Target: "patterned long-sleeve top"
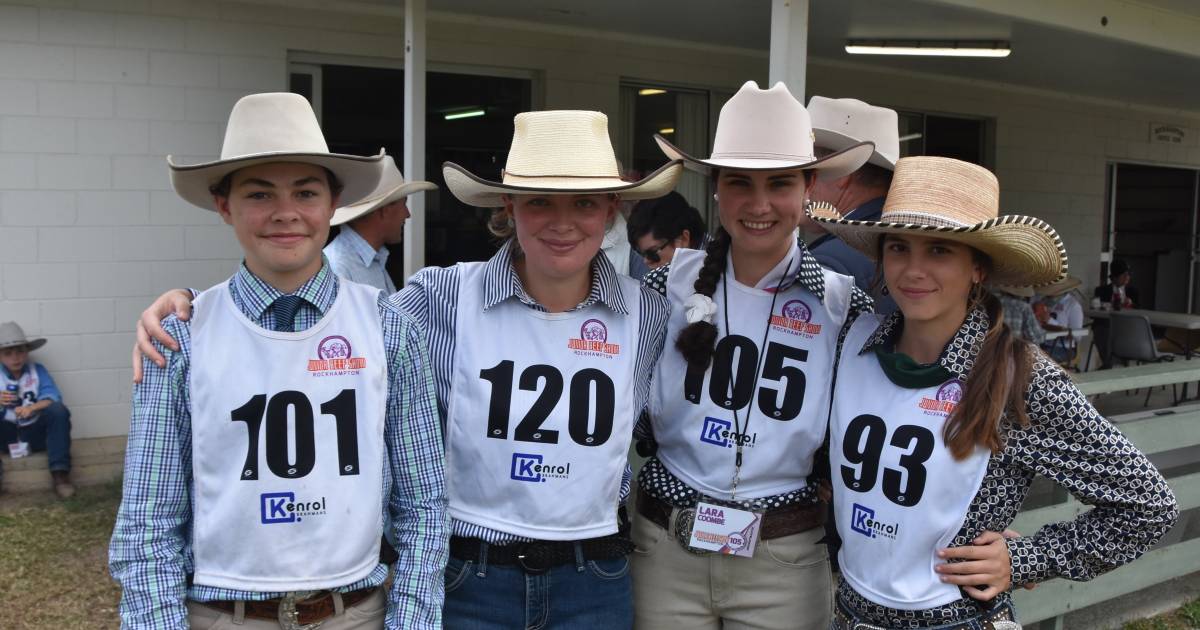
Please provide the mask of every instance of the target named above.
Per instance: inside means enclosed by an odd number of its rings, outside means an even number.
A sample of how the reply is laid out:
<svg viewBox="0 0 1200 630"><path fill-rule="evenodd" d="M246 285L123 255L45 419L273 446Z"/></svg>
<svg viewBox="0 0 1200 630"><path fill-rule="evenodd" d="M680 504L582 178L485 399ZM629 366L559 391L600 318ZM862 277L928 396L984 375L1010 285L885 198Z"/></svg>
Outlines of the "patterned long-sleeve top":
<svg viewBox="0 0 1200 630"><path fill-rule="evenodd" d="M1003 423L1004 448L991 457L982 483L951 546L965 546L985 531L1002 532L1014 521L1036 474L1050 479L1093 508L1070 521L1049 524L1034 533L1007 540L1014 585L1025 585L1059 577L1085 581L1139 557L1171 528L1178 516L1177 500L1163 476L1137 448L1091 405L1063 370L1039 350L1031 347L1036 357L1025 397L1029 426ZM889 609L870 602L843 581L838 587L838 598L870 623L899 628L917 628L960 621L979 614L981 604L967 597L934 609L918 610ZM937 364L968 384L968 377L991 322L983 310L973 310L940 356ZM894 346L903 323L902 313L896 313L884 320L862 348L844 349L861 353ZM996 601L1008 601L1011 595L1004 593Z"/></svg>
<svg viewBox="0 0 1200 630"><path fill-rule="evenodd" d="M426 332L439 405L444 419L452 393L460 271L457 266L426 268L411 277L405 287L391 299L394 303L417 320ZM651 375L663 348L669 309L665 298L643 287L639 296L640 319L635 371L634 409L645 409L649 394ZM493 305L509 299L517 300L528 308L544 312L548 310L526 292L513 266L511 244L503 247L486 263L484 304ZM585 309L599 302L619 314L628 314L634 306L626 303L618 283L616 270L604 254L598 254L592 261L590 291L586 298L570 311ZM453 519L454 535L482 539L493 544L505 544L529 539ZM631 472L627 465L620 489L620 499L624 501L630 490Z"/></svg>
<svg viewBox="0 0 1200 630"><path fill-rule="evenodd" d="M717 501L710 497L701 497L700 493L669 471L656 456L651 456L641 470L638 477L639 487L661 501L683 508L694 507L698 500ZM780 290L786 290L797 282L820 300L824 300L825 293L824 270L802 240L798 239L799 264L795 273L778 284ZM793 505L806 505L816 501L816 487L811 478L807 485L782 494L737 501L733 504L742 509L760 511ZM851 292L849 314L842 335L859 313L872 312L873 299L855 285ZM665 296L671 265L667 264L648 273L643 280L645 286ZM774 286L778 280L772 280L782 275L789 261L785 259L759 283L765 286ZM652 441L653 437L649 419L644 416L635 433L639 439Z"/></svg>
<svg viewBox="0 0 1200 630"><path fill-rule="evenodd" d="M123 497L110 547L110 572L124 587L120 608L123 629L174 630L187 627L186 601L265 600L284 596L278 592L248 592L188 583L193 570L192 519L194 512L189 374L191 351L189 324L172 316L164 320L164 328L180 344L179 352L158 347L168 360L165 369L143 360L144 380L134 389L132 418L126 455ZM419 326L381 295L379 305L390 385L386 405L382 507L399 555L388 597L387 628L440 628L444 588L442 574L448 555L449 522L444 492L443 447L427 353ZM282 294L242 266L228 284L233 301L246 318L270 330L275 322L274 300ZM326 261L319 272L294 293L305 301L295 316L294 329L302 332L317 323L334 303L340 283ZM389 568L380 563L367 578L334 590L346 592L384 584Z"/></svg>

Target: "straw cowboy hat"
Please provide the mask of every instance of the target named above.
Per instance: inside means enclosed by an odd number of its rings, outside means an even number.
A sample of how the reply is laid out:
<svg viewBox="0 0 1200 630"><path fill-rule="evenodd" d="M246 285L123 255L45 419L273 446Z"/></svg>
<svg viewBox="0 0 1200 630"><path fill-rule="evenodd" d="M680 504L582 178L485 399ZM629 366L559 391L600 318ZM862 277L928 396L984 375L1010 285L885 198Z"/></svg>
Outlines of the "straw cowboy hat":
<svg viewBox="0 0 1200 630"><path fill-rule="evenodd" d="M191 165L176 164L171 156L167 157L174 189L185 200L203 209L216 210L211 189L227 175L239 169L266 163L281 162L296 162L321 166L334 173L344 186L340 201L355 203L372 192L380 178L380 161L384 154L368 157L330 153L314 113L308 101L300 95L288 93L263 93L245 96L235 104L230 114L219 160Z"/></svg>
<svg viewBox="0 0 1200 630"><path fill-rule="evenodd" d="M670 162L637 182L622 181L607 129L608 118L601 112L562 110L519 113L514 119L514 133L501 182L486 180L451 162L443 164L443 176L450 191L463 203L479 207L496 207L504 205L502 196L508 194L580 194L614 193L629 201L660 197L673 190L682 172L682 165Z"/></svg>
<svg viewBox="0 0 1200 630"><path fill-rule="evenodd" d="M1046 297L1056 297L1070 292L1082 285L1082 280L1074 276L1067 276L1057 282L1042 288L1037 292Z"/></svg>
<svg viewBox="0 0 1200 630"><path fill-rule="evenodd" d="M816 145L830 150L841 151L864 141L874 142L874 150L867 162L888 170L894 170L900 151L897 113L891 109L874 106L859 100L850 98L834 99L814 95L810 100L807 109L811 117Z"/></svg>
<svg viewBox="0 0 1200 630"><path fill-rule="evenodd" d="M342 206L335 211L330 225L341 225L401 199L413 193L437 189L436 185L427 181L406 181L403 175L396 165L393 156L385 155L381 163L382 177L374 191L368 195L366 199L354 204Z"/></svg>
<svg viewBox="0 0 1200 630"><path fill-rule="evenodd" d="M844 220L839 213L820 206L812 207L808 214L827 230L875 261L879 254L878 240L885 234L914 234L962 242L987 254L993 262L990 284L1043 286L1063 278L1067 268L1067 255L1061 238L1049 224L1034 217L1015 215L999 216L999 183L992 173L977 165L945 157L908 157L899 160L879 221Z"/></svg>
<svg viewBox="0 0 1200 630"><path fill-rule="evenodd" d="M30 351L35 350L46 344L46 339L43 338L27 339L23 329L16 323L11 321L0 324L0 349L4 349L23 346L27 346Z"/></svg>
<svg viewBox="0 0 1200 630"><path fill-rule="evenodd" d="M809 113L781 82L768 90L761 90L754 81L748 81L721 109L711 155L707 160L690 156L658 134L654 136L661 150L671 159L683 159L687 168L708 175L713 168L744 170L781 170L788 169L819 170L822 177L835 178L850 174L867 161L872 151L871 142L861 142L819 159L814 156L813 131Z"/></svg>

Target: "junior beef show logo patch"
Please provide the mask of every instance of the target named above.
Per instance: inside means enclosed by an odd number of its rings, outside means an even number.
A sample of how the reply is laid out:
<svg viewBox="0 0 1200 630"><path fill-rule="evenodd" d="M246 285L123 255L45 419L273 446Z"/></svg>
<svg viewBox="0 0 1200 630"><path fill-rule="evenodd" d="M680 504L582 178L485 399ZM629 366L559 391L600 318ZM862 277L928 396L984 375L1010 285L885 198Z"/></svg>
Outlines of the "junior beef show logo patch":
<svg viewBox="0 0 1200 630"><path fill-rule="evenodd" d="M322 338L317 347L317 358L308 360L308 371L316 376L354 375L366 367L366 359L362 357L353 357L351 344L344 336L333 335Z"/></svg>
<svg viewBox="0 0 1200 630"><path fill-rule="evenodd" d="M770 321L771 325L785 330L792 333L810 338L820 334L823 325L811 322L813 311L803 300L795 299L782 304L779 314L772 314Z"/></svg>
<svg viewBox="0 0 1200 630"><path fill-rule="evenodd" d="M962 382L956 379L948 382L939 387L934 398L922 397L919 406L928 415L936 415L949 416L954 410L963 397L963 387Z"/></svg>
<svg viewBox="0 0 1200 630"><path fill-rule="evenodd" d="M568 339L568 348L578 355L585 356L597 356L610 358L621 353L619 344L608 343L607 326L600 319L587 319L580 328L580 337Z"/></svg>

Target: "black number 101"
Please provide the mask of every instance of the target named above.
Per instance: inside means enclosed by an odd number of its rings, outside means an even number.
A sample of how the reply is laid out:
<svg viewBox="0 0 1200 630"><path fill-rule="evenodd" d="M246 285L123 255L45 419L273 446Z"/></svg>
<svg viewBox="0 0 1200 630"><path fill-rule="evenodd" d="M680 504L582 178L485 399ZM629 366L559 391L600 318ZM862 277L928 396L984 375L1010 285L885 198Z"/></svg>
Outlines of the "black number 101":
<svg viewBox="0 0 1200 630"><path fill-rule="evenodd" d="M255 395L245 404L231 412L232 422L246 422L248 434L247 452L240 479L245 480L257 480L259 471L258 442L264 415L266 420L266 458L268 467L277 477L293 479L307 476L315 466L316 452L313 406L306 395L300 391L288 390L277 393L268 400L266 393ZM344 389L336 397L320 405L321 414L333 416L336 426L340 475L359 475L359 462L355 389ZM289 461L288 408L293 409L295 432L295 462Z"/></svg>

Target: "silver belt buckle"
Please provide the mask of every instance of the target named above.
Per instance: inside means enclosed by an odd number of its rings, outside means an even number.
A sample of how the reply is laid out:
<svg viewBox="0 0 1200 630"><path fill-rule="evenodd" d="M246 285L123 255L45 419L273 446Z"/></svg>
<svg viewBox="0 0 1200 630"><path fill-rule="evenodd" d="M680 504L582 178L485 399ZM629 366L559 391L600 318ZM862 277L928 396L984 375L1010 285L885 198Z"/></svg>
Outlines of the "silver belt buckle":
<svg viewBox="0 0 1200 630"><path fill-rule="evenodd" d="M320 591L314 590L308 591L295 591L286 593L281 599L278 610L277 618L282 630L316 630L323 625L324 620L309 624L300 624L298 618L299 614L296 608L296 602L305 600Z"/></svg>
<svg viewBox="0 0 1200 630"><path fill-rule="evenodd" d="M675 536L678 543L683 549L689 553L702 556L711 553L707 550L694 548L690 544L691 535L694 525L696 510L695 508L678 509L675 519Z"/></svg>

